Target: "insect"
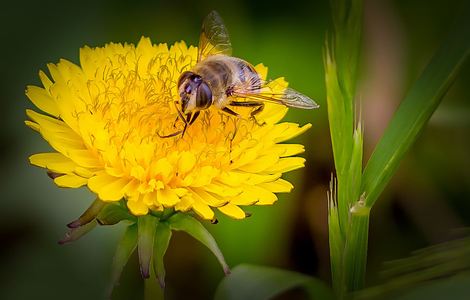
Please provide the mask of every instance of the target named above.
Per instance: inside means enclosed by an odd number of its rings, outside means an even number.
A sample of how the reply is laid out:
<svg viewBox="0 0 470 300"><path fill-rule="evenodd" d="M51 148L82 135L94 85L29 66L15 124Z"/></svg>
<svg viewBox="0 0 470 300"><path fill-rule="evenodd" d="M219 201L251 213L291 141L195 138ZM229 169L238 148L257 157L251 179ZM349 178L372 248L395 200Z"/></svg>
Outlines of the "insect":
<svg viewBox="0 0 470 300"><path fill-rule="evenodd" d="M275 93L267 81L262 80L251 64L242 59L231 56L232 48L227 30L218 12L212 11L205 19L203 23L199 42L197 63L192 69L181 74L178 81L178 91L180 98L178 110L178 116L185 124L184 129L163 137L172 137L184 133L187 127L197 119L201 111L213 106L230 115L241 117L238 113L231 109L231 107L252 107L251 117L258 123L255 116L262 111L266 102L272 102L295 108L312 109L320 107L312 99L290 88L285 89L283 93Z"/></svg>

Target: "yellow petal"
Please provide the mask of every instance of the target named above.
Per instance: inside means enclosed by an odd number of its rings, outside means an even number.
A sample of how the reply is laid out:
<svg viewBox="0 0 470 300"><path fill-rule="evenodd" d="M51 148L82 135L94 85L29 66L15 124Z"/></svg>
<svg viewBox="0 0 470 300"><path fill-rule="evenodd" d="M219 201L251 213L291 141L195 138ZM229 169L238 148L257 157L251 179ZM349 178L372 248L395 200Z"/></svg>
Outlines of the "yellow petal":
<svg viewBox="0 0 470 300"><path fill-rule="evenodd" d="M281 173L271 174L266 174L268 175L262 174L258 174L252 173L254 174L250 174L249 180L246 182L249 182L251 186L252 185L257 185L261 183L270 182L274 181L279 178L280 178L282 174Z"/></svg>
<svg viewBox="0 0 470 300"><path fill-rule="evenodd" d="M129 182L129 179L125 178L119 178L119 179L105 186L100 189L98 195L101 200L106 201L118 201L124 197L124 189Z"/></svg>
<svg viewBox="0 0 470 300"><path fill-rule="evenodd" d="M216 179L226 185L233 186L237 187L248 180L250 176L251 175L245 172L232 171L228 172L221 172Z"/></svg>
<svg viewBox="0 0 470 300"><path fill-rule="evenodd" d="M194 211L202 218L207 220L211 220L214 219L214 213L207 204L206 204L201 201L195 199L193 204L192 205Z"/></svg>
<svg viewBox="0 0 470 300"><path fill-rule="evenodd" d="M275 193L284 193L289 192L293 189L293 185L289 182L283 179L278 179L272 182L269 182L258 184L258 186Z"/></svg>
<svg viewBox="0 0 470 300"><path fill-rule="evenodd" d="M66 174L55 178L54 181L59 187L76 188L80 187L87 184L88 179L72 174Z"/></svg>
<svg viewBox="0 0 470 300"><path fill-rule="evenodd" d="M53 83L43 71L41 71L43 70L39 71L39 76L42 83L44 87L44 89L48 92L50 87L54 84Z"/></svg>
<svg viewBox="0 0 470 300"><path fill-rule="evenodd" d="M142 195L142 202L146 205L150 207L151 206L156 204L157 202L157 193L155 192L149 192L151 193L146 193ZM160 206L162 205L157 205Z"/></svg>
<svg viewBox="0 0 470 300"><path fill-rule="evenodd" d="M77 166L73 161L63 155L59 153L41 153L33 155L29 158L31 164L53 171L53 172L65 174L66 173L72 173Z"/></svg>
<svg viewBox="0 0 470 300"><path fill-rule="evenodd" d="M256 71L261 78L261 79L266 80L268 71L268 69L264 64L260 63L255 66L254 67Z"/></svg>
<svg viewBox="0 0 470 300"><path fill-rule="evenodd" d="M275 164L279 159L278 155L274 154L267 154L269 155L264 155L259 157L255 159L249 163L238 168L240 170L251 173L257 173L261 172Z"/></svg>
<svg viewBox="0 0 470 300"><path fill-rule="evenodd" d="M258 199L255 197L250 196L245 193L243 193L239 195L234 197L228 198L228 202L235 205L245 206L249 206L254 205L258 202Z"/></svg>
<svg viewBox="0 0 470 300"><path fill-rule="evenodd" d="M157 193L157 199L159 203L166 207L171 207L177 204L180 200L178 196L173 190L168 188L169 189L158 190Z"/></svg>
<svg viewBox="0 0 470 300"><path fill-rule="evenodd" d="M27 120L25 121L24 121L27 126L34 130L38 132L40 131L40 127L37 123Z"/></svg>
<svg viewBox="0 0 470 300"><path fill-rule="evenodd" d="M273 193L263 188L258 186L244 185L243 187L244 193L238 197L241 198L252 199L257 201L255 205L270 205L277 201L277 196ZM237 204L235 201L231 201L231 203L236 204Z"/></svg>
<svg viewBox="0 0 470 300"><path fill-rule="evenodd" d="M301 157L285 157L287 158L283 158L279 159L278 163L274 165L271 166L265 170L265 172L274 173L283 173L304 167L305 159Z"/></svg>
<svg viewBox="0 0 470 300"><path fill-rule="evenodd" d="M32 101L34 105L43 111L51 115L58 117L59 113L58 108L54 100L45 89L39 87L33 86L28 86L26 90L26 94L28 98Z"/></svg>
<svg viewBox="0 0 470 300"><path fill-rule="evenodd" d="M214 207L218 207L226 204L227 200L223 198L219 198L214 195L210 193L209 193L202 188L191 188L192 193L194 198L205 203L210 206Z"/></svg>
<svg viewBox="0 0 470 300"><path fill-rule="evenodd" d="M228 197L232 197L240 194L243 191L238 187L232 187L222 183L214 182L212 183L204 186L204 189L208 192L215 194L223 198Z"/></svg>
<svg viewBox="0 0 470 300"><path fill-rule="evenodd" d="M190 208L191 210L192 205L194 202L194 200L190 193L186 195L182 197L181 196L181 201L175 205L175 209L179 211L183 211L184 212L189 210Z"/></svg>
<svg viewBox="0 0 470 300"><path fill-rule="evenodd" d="M304 146L299 144L276 144L266 151L270 152L275 153L280 157L284 157L293 156L304 152L305 150Z"/></svg>
<svg viewBox="0 0 470 300"><path fill-rule="evenodd" d="M244 219L246 216L245 212L242 209L235 205L229 203L224 206L218 208L221 212L235 219Z"/></svg>
<svg viewBox="0 0 470 300"><path fill-rule="evenodd" d="M190 152L182 152L179 159L178 164L178 171L180 174L184 174L191 170L194 166L196 162L196 158L194 154Z"/></svg>
<svg viewBox="0 0 470 300"><path fill-rule="evenodd" d="M95 155L95 154L88 150L89 149L83 150L69 150L68 153L69 157L75 162L79 165L86 168L101 168L104 166L103 165Z"/></svg>
<svg viewBox="0 0 470 300"><path fill-rule="evenodd" d="M139 216L141 215L145 215L147 214L149 210L147 206L148 205L143 204L142 201L136 200L132 200L130 198L127 202L127 206L133 215Z"/></svg>
<svg viewBox="0 0 470 300"><path fill-rule="evenodd" d="M205 166L201 168L200 168L197 172L195 171L191 174L193 178L192 179L191 186L194 187L199 187L204 186L210 183L211 183L212 179L218 175L219 171L215 168L211 166Z"/></svg>
<svg viewBox="0 0 470 300"><path fill-rule="evenodd" d="M97 194L101 200L106 201L117 201L121 199L124 195L125 188L130 180L126 178L119 178L111 176L104 172L99 172L96 176L89 179L88 182L88 186L90 190Z"/></svg>
<svg viewBox="0 0 470 300"><path fill-rule="evenodd" d="M312 126L311 124L307 124L301 127L300 128L298 124L292 123L282 123L277 125L278 128L277 128L275 132L277 136L274 141L278 143L291 139L303 133L307 130ZM280 134L277 133L280 131Z"/></svg>
<svg viewBox="0 0 470 300"><path fill-rule="evenodd" d="M173 167L169 162L167 158L161 158L156 162L154 167L153 167L151 176L153 177L157 174L159 174L162 178L165 183L166 183L170 180L173 173Z"/></svg>

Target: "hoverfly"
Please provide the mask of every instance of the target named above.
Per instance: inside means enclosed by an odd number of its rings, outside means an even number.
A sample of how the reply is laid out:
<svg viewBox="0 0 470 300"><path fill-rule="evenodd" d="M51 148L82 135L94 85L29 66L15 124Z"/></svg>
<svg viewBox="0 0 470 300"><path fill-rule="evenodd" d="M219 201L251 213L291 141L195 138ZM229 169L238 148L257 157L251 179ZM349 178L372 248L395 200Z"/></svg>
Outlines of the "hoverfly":
<svg viewBox="0 0 470 300"><path fill-rule="evenodd" d="M172 137L185 132L186 128L196 120L201 111L213 106L230 115L238 117L241 116L230 107L249 107L253 108L250 115L257 123L256 115L262 111L266 102L271 102L295 108L312 109L320 107L312 99L290 88L286 88L283 93L275 93L267 81L262 80L251 64L242 59L231 56L232 48L227 30L218 12L212 11L205 19L203 23L199 42L197 63L192 69L181 74L178 81L178 91L180 99L178 110L179 117L185 124L184 129L163 137Z"/></svg>

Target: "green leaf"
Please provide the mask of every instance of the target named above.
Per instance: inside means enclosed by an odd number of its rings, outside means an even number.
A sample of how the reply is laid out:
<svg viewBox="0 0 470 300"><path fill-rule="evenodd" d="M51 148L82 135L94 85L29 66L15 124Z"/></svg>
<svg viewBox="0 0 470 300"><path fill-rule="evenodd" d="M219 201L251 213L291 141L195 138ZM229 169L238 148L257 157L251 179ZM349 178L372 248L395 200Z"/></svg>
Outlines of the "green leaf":
<svg viewBox="0 0 470 300"><path fill-rule="evenodd" d="M132 222L137 222L136 217L130 214L125 208L118 204L110 203L105 206L100 212L96 218L100 225L113 225L118 223L123 220L128 220Z"/></svg>
<svg viewBox="0 0 470 300"><path fill-rule="evenodd" d="M150 264L152 257L156 230L158 219L151 215L145 215L137 218L138 230L138 250L140 269L142 277L146 279L150 277Z"/></svg>
<svg viewBox="0 0 470 300"><path fill-rule="evenodd" d="M470 8L468 4L462 18L434 56L418 80L413 86L395 114L392 120L374 151L363 173L362 189L365 194L365 203L371 207L375 202L397 169L402 158L417 138L454 80L463 63L467 60L470 52Z"/></svg>
<svg viewBox="0 0 470 300"><path fill-rule="evenodd" d="M169 224L172 230L183 231L187 233L192 236L207 247L216 257L221 265L225 274L229 274L230 270L224 259L223 255L218 246L214 238L201 223L189 215L184 213L177 213L168 219Z"/></svg>
<svg viewBox="0 0 470 300"><path fill-rule="evenodd" d="M153 259L154 266L154 270L160 285L163 289L165 286L165 276L166 274L164 266L164 256L166 252L172 235L170 227L167 222L159 222L157 226L155 239L154 252L154 261Z"/></svg>
<svg viewBox="0 0 470 300"><path fill-rule="evenodd" d="M66 233L64 238L58 242L58 243L62 245L71 242L75 241L79 239L86 234L92 230L97 224L96 220L92 220L92 221L85 224L81 226L74 228L72 228Z"/></svg>
<svg viewBox="0 0 470 300"><path fill-rule="evenodd" d="M80 226L82 226L90 222L96 218L96 217L106 204L106 203L100 200L101 199L96 199L87 209L78 219L71 222L71 223L67 224L67 227L72 228L76 228Z"/></svg>
<svg viewBox="0 0 470 300"><path fill-rule="evenodd" d="M216 291L215 300L227 300L246 299L259 300L270 299L294 288L303 288L308 294L310 299L334 299L331 289L324 283L318 279L295 272L268 267L248 265L238 265L230 275L225 277L219 285Z"/></svg>
<svg viewBox="0 0 470 300"><path fill-rule="evenodd" d="M117 285L122 272L124 267L137 246L137 224L132 225L127 227L125 232L121 240L118 244L113 260L111 276L111 284L109 292L110 296L115 285Z"/></svg>

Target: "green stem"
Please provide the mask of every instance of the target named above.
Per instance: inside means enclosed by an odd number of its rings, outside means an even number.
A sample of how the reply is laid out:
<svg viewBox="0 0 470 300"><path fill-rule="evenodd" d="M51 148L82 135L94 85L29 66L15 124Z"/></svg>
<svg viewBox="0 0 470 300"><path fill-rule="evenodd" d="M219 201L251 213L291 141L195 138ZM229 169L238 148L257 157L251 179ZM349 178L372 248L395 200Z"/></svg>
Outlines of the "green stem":
<svg viewBox="0 0 470 300"><path fill-rule="evenodd" d="M348 233L346 240L344 254L344 263L345 285L348 291L353 291L358 290L364 287L367 258L368 235L370 210L369 208L364 206L363 199L355 204L350 211L350 220Z"/></svg>

